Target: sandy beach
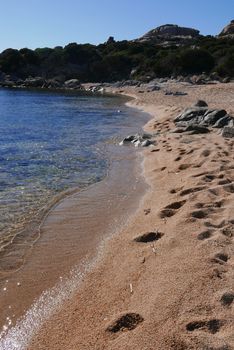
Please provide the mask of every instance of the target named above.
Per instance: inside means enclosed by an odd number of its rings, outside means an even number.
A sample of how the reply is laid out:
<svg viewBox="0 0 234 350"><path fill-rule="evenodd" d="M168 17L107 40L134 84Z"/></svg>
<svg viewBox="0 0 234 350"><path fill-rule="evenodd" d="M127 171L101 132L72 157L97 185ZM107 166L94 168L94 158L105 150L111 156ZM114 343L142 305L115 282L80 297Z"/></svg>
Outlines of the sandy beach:
<svg viewBox="0 0 234 350"><path fill-rule="evenodd" d="M211 108L225 108L229 114L234 115L234 83L196 86L170 83L169 90L187 92L186 96L165 96L164 91L147 92L141 88L128 87L121 89L121 93L135 98L130 104L151 114L152 118L145 127L146 131L158 134L155 146L147 148L144 152L144 175L149 189L126 227L107 242L102 258L92 271L87 275L75 296L69 299L57 313L46 322L32 341L27 350L87 350L92 349L127 350L181 350L185 349L198 350L228 350L234 348L233 323L233 245L234 219L233 215L234 189L233 185L234 177L233 139L224 139L217 128L208 134L191 135L171 133L175 127L173 120L184 108L190 106L199 99L205 100Z"/></svg>

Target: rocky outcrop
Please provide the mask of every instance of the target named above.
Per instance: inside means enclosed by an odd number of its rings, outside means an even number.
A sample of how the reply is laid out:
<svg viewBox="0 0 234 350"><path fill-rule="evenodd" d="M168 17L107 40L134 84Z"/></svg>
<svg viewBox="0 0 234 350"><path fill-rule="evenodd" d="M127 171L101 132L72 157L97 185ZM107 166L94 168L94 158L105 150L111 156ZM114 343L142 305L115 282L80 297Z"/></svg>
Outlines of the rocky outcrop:
<svg viewBox="0 0 234 350"><path fill-rule="evenodd" d="M219 37L234 37L234 20L232 20L221 32L219 35Z"/></svg>
<svg viewBox="0 0 234 350"><path fill-rule="evenodd" d="M171 24L167 24L158 27L150 31L137 40L137 41L142 42L157 42L171 40L182 39L182 40L194 38L199 37L199 31L195 29L185 27L181 27L177 25Z"/></svg>
<svg viewBox="0 0 234 350"><path fill-rule="evenodd" d="M174 119L175 124L179 128L177 132L205 133L210 131L207 129L211 127L214 128L222 128L227 126L232 127L234 122L234 118L227 114L226 110L213 110L209 109L205 101L200 100L191 107L186 109L179 115Z"/></svg>

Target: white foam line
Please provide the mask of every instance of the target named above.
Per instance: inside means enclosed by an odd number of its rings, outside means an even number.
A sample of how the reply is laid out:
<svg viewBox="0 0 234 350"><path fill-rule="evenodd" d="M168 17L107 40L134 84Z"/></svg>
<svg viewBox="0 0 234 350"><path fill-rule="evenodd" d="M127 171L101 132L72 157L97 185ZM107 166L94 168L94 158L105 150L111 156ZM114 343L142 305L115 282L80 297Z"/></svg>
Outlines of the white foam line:
<svg viewBox="0 0 234 350"><path fill-rule="evenodd" d="M97 260L95 259L90 263L83 261L79 268L73 269L70 277L63 280L50 289L44 292L25 314L16 324L16 325L8 330L3 330L0 334L0 350L25 350L32 339L44 322L50 318L55 311L67 300L71 297L80 285L87 272L91 270Z"/></svg>

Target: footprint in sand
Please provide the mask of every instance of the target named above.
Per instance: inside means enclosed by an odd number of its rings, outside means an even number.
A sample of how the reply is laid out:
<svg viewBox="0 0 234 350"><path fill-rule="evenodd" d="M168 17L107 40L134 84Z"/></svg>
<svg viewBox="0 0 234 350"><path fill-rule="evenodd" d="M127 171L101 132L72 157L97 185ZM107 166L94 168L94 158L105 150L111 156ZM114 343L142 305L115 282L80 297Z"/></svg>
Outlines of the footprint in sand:
<svg viewBox="0 0 234 350"><path fill-rule="evenodd" d="M168 191L170 192L168 193L175 194L182 190L183 186L182 187L170 189L172 190Z"/></svg>
<svg viewBox="0 0 234 350"><path fill-rule="evenodd" d="M200 173L192 175L192 177L196 178L199 177L203 176L209 173L207 172L204 172Z"/></svg>
<svg viewBox="0 0 234 350"><path fill-rule="evenodd" d="M208 221L203 224L207 227L210 227L218 229L225 227L227 224L226 220L222 220L219 224L215 224Z"/></svg>
<svg viewBox="0 0 234 350"><path fill-rule="evenodd" d="M202 157L208 157L211 153L211 151L207 149L206 149L199 155Z"/></svg>
<svg viewBox="0 0 234 350"><path fill-rule="evenodd" d="M182 171L187 169L191 167L191 164L181 164L178 168L179 171Z"/></svg>
<svg viewBox="0 0 234 350"><path fill-rule="evenodd" d="M227 224L224 228L221 229L221 233L225 236L229 238L232 238L234 235L234 225L231 223Z"/></svg>
<svg viewBox="0 0 234 350"><path fill-rule="evenodd" d="M202 181L206 183L209 183L216 179L216 176L212 174L206 174L206 175L202 177Z"/></svg>
<svg viewBox="0 0 234 350"><path fill-rule="evenodd" d="M191 215L194 218L199 219L203 219L207 217L210 213L212 211L208 210L196 210L192 212Z"/></svg>
<svg viewBox="0 0 234 350"><path fill-rule="evenodd" d="M125 314L120 316L107 327L106 331L110 332L111 333L116 333L124 331L129 331L135 329L138 325L144 321L143 317L140 315L136 313L127 313Z"/></svg>
<svg viewBox="0 0 234 350"><path fill-rule="evenodd" d="M211 237L214 232L214 230L213 230L209 229L211 230L206 230L201 232L201 233L198 234L197 239L200 240L205 240Z"/></svg>
<svg viewBox="0 0 234 350"><path fill-rule="evenodd" d="M217 182L219 183L216 184L221 185L226 185L231 183L233 182L229 179L223 179Z"/></svg>
<svg viewBox="0 0 234 350"><path fill-rule="evenodd" d="M158 148L156 149L151 150L151 153L158 152L161 150Z"/></svg>
<svg viewBox="0 0 234 350"><path fill-rule="evenodd" d="M148 232L143 234L139 236L134 239L135 242L144 243L153 242L158 240L163 237L164 234L158 231L154 232Z"/></svg>
<svg viewBox="0 0 234 350"><path fill-rule="evenodd" d="M234 185L233 184L229 184L227 185L223 185L223 189L227 192L230 193L234 193Z"/></svg>
<svg viewBox="0 0 234 350"><path fill-rule="evenodd" d="M184 196L189 194L201 191L206 189L206 187L204 186L202 187L195 187L187 189L184 190L180 192L180 196Z"/></svg>
<svg viewBox="0 0 234 350"><path fill-rule="evenodd" d="M222 296L220 300L221 304L224 306L229 306L233 303L234 297L234 293L232 292L225 292Z"/></svg>
<svg viewBox="0 0 234 350"><path fill-rule="evenodd" d="M200 168L206 161L206 159L197 164L192 167L194 168Z"/></svg>
<svg viewBox="0 0 234 350"><path fill-rule="evenodd" d="M217 263L221 265L225 264L225 262L226 264L229 258L227 254L225 253L219 252L221 253L214 254L216 255L212 258L212 262Z"/></svg>
<svg viewBox="0 0 234 350"><path fill-rule="evenodd" d="M218 332L223 324L223 322L217 319L210 319L212 320L200 321L196 321L188 323L186 326L187 331L191 332L200 330L210 332L208 333L214 334Z"/></svg>
<svg viewBox="0 0 234 350"><path fill-rule="evenodd" d="M144 214L147 215L151 213L151 209L149 207L148 209L144 209Z"/></svg>
<svg viewBox="0 0 234 350"><path fill-rule="evenodd" d="M174 202L165 207L160 213L160 217L163 218L170 217L174 216L177 212L186 202L186 200L182 200L184 201L180 201Z"/></svg>

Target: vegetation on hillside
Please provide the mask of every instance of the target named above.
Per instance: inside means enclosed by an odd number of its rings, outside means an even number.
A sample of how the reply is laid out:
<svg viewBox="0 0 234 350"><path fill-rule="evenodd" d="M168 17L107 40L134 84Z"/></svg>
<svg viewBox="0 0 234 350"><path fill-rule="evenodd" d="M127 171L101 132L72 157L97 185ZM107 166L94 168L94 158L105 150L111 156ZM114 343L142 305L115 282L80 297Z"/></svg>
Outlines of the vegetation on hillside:
<svg viewBox="0 0 234 350"><path fill-rule="evenodd" d="M83 82L108 82L127 79L146 79L146 77L164 77L173 76L216 72L223 77L227 76L234 77L234 39L222 38L217 38L209 36L195 39L189 45L177 46L172 42L169 46L157 45L147 42L143 43L130 41L123 41L115 42L111 40L104 44L97 45L71 43L64 47L58 46L54 48L39 48L35 50L24 48L20 50L10 49L4 50L0 55L0 71L21 78L40 76L44 78L50 78L65 79L76 78Z"/></svg>

